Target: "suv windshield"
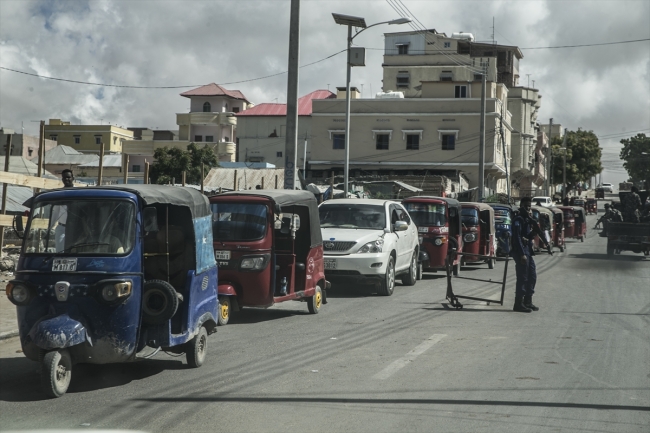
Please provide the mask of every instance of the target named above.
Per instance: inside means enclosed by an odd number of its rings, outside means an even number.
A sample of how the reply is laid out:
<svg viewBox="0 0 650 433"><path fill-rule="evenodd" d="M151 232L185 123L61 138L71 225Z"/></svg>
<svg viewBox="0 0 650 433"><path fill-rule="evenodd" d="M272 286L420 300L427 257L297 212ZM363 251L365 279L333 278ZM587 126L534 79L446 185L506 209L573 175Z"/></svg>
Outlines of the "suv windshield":
<svg viewBox="0 0 650 433"><path fill-rule="evenodd" d="M461 209L461 219L463 224L467 226L479 226L479 217L477 209L466 208Z"/></svg>
<svg viewBox="0 0 650 433"><path fill-rule="evenodd" d="M350 204L324 204L319 207L319 213L321 224L321 228L331 228L370 229L383 230L386 226L386 216L384 207L380 205Z"/></svg>
<svg viewBox="0 0 650 433"><path fill-rule="evenodd" d="M221 203L212 203L211 208L213 215L213 232L215 241L250 241L262 239L266 233L267 223L267 206L263 204L227 203L223 202Z"/></svg>
<svg viewBox="0 0 650 433"><path fill-rule="evenodd" d="M135 234L135 204L125 200L107 200L77 199L37 203L30 216L29 229L26 235L25 254L54 253L76 255L120 255L129 253L133 249Z"/></svg>
<svg viewBox="0 0 650 433"><path fill-rule="evenodd" d="M444 226L446 222L445 204L428 203L406 202L404 206L414 222L416 226L420 227L431 226Z"/></svg>

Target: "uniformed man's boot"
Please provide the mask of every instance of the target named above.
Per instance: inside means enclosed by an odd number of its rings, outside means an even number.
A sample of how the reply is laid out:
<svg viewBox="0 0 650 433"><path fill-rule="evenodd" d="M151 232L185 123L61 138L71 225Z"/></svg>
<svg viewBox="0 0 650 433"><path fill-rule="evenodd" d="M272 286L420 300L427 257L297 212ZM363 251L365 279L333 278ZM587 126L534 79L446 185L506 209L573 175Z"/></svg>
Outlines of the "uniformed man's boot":
<svg viewBox="0 0 650 433"><path fill-rule="evenodd" d="M525 295L523 299L523 305L533 311L537 311L540 309L532 303L532 295Z"/></svg>
<svg viewBox="0 0 650 433"><path fill-rule="evenodd" d="M516 296L515 301L513 308L513 311L529 313L533 311L532 310L524 305L523 300L523 296Z"/></svg>

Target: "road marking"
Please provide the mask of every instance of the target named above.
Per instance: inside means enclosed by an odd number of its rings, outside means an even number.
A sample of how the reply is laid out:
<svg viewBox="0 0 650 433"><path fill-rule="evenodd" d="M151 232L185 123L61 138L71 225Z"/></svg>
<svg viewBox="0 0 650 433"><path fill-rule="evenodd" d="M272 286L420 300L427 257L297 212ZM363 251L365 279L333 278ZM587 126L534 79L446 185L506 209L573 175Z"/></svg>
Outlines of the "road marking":
<svg viewBox="0 0 650 433"><path fill-rule="evenodd" d="M446 334L433 334L433 335L410 351L403 357L393 362L380 372L373 376L374 379L385 380L414 360L420 355L427 351L427 350L447 336Z"/></svg>

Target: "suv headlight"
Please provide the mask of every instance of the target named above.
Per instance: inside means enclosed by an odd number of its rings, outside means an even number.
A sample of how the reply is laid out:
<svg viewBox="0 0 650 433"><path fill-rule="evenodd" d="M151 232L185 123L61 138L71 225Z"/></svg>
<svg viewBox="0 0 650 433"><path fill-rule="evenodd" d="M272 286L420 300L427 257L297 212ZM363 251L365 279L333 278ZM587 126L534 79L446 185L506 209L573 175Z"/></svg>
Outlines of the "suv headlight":
<svg viewBox="0 0 650 433"><path fill-rule="evenodd" d="M475 233L466 233L463 237L464 242L466 242L468 243L476 241L477 237Z"/></svg>
<svg viewBox="0 0 650 433"><path fill-rule="evenodd" d="M266 255L251 256L247 256L243 257L240 263L240 270L245 271L260 271L265 269L268 264L270 260L270 254L264 254Z"/></svg>
<svg viewBox="0 0 650 433"><path fill-rule="evenodd" d="M23 306L29 304L33 297L33 291L25 285L17 282L9 282L6 286L6 294L9 300L14 304L18 306Z"/></svg>
<svg viewBox="0 0 650 433"><path fill-rule="evenodd" d="M369 242L364 245L359 249L357 253L378 253L382 252L384 241L383 239L377 239L377 240Z"/></svg>

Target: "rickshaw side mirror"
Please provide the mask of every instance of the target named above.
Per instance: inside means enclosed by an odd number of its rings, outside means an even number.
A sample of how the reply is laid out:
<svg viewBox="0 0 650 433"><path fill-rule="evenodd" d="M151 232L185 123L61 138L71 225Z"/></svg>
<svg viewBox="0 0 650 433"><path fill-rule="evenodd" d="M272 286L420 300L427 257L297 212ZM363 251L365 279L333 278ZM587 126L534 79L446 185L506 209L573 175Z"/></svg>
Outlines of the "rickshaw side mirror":
<svg viewBox="0 0 650 433"><path fill-rule="evenodd" d="M24 238L24 227L22 217L23 219L22 215L15 215L14 218L14 229L18 237L22 239Z"/></svg>
<svg viewBox="0 0 650 433"><path fill-rule="evenodd" d="M159 231L157 220L157 209L154 207L147 207L143 209L144 227L145 232L155 232Z"/></svg>

